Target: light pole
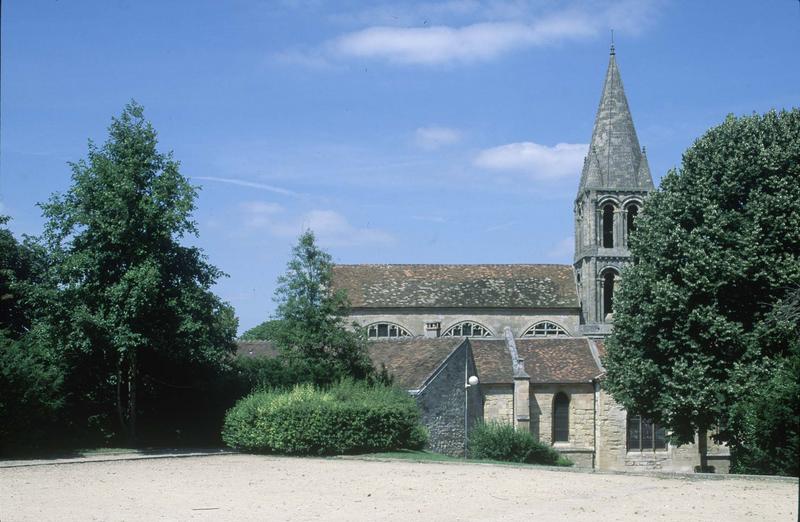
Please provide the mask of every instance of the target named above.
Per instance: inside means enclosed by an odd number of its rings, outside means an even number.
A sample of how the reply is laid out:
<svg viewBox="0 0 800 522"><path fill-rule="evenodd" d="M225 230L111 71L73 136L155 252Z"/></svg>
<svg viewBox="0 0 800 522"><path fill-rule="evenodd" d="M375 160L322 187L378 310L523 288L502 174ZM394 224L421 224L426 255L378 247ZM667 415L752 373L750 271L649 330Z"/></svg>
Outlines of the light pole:
<svg viewBox="0 0 800 522"><path fill-rule="evenodd" d="M469 393L469 388L478 385L479 381L478 377L474 375L472 376L468 376L468 365L465 363L465 404L464 427L464 458L467 459L468 455L468 415Z"/></svg>

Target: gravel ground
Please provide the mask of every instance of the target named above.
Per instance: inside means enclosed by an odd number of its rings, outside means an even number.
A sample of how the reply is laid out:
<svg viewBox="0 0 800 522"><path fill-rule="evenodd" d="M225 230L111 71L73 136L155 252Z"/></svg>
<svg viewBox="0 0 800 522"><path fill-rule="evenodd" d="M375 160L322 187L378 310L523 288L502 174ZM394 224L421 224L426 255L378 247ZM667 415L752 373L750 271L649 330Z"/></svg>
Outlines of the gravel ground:
<svg viewBox="0 0 800 522"><path fill-rule="evenodd" d="M44 465L0 469L0 521L25 520L405 520L509 520L530 517L538 521L557 520L724 520L796 520L798 515L798 481L767 479L738 479L716 480L669 476L661 477L569 472L532 468L489 465L370 461L350 459L303 459L231 454L217 456Z"/></svg>

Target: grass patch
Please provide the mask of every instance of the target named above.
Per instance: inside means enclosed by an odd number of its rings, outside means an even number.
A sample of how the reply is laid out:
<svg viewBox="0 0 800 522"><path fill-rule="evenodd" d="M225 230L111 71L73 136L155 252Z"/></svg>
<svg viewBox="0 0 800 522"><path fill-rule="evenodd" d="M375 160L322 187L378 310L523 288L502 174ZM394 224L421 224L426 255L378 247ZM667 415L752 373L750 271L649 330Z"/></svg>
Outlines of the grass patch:
<svg viewBox="0 0 800 522"><path fill-rule="evenodd" d="M400 451L370 453L358 455L359 458L376 459L390 459L405 460L419 462L447 462L493 464L506 466L525 467L535 467L542 464L531 464L488 459L480 459L457 457L427 451L407 450L398 450Z"/></svg>

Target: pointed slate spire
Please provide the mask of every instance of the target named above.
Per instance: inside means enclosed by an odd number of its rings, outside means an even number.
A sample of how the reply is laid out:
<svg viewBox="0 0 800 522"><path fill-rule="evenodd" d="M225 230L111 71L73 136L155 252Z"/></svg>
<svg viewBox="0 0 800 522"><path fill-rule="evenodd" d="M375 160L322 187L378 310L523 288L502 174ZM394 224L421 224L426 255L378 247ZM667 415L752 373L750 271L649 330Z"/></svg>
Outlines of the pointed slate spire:
<svg viewBox="0 0 800 522"><path fill-rule="evenodd" d="M609 62L600 103L596 117L589 151L583 169L579 192L585 189L650 190L654 187L647 160L640 147L615 57L615 50L612 42Z"/></svg>

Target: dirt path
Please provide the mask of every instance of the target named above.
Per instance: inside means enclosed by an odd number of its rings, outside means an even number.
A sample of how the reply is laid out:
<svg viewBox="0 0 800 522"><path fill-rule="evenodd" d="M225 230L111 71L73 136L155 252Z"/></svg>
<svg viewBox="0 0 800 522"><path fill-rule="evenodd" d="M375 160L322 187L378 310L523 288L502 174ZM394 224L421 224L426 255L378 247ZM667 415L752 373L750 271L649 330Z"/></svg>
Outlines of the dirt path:
<svg viewBox="0 0 800 522"><path fill-rule="evenodd" d="M798 482L770 480L703 480L580 473L502 466L322 459L300 459L239 455L53 465L0 469L0 519L4 522L23 520L516 520L610 520L797 520Z"/></svg>

